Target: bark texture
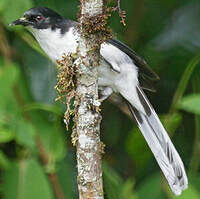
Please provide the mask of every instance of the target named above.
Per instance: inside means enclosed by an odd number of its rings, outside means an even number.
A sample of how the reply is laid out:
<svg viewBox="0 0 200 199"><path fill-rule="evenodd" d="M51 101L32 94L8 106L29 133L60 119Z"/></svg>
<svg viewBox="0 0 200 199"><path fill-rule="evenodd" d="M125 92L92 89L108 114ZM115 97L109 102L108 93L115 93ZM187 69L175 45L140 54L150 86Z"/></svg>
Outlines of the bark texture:
<svg viewBox="0 0 200 199"><path fill-rule="evenodd" d="M100 139L100 125L101 117L99 112L99 108L100 104L98 100L98 88L97 81L98 75L97 71L99 56L99 45L101 44L96 43L99 39L96 33L91 30L89 34L84 27L89 23L89 28L93 28L90 24L90 19L94 20L97 16L102 14L103 10L103 0L81 0L81 13L80 18L81 28L81 36L78 49L77 50L78 54L78 58L76 61L79 69L77 81L77 88L76 92L75 103L77 106L77 112L75 116L76 127L75 128L71 139L76 141L77 153L77 159L78 175L77 179L78 183L79 197L81 199L103 199L103 189L102 176L101 161L102 145Z"/></svg>

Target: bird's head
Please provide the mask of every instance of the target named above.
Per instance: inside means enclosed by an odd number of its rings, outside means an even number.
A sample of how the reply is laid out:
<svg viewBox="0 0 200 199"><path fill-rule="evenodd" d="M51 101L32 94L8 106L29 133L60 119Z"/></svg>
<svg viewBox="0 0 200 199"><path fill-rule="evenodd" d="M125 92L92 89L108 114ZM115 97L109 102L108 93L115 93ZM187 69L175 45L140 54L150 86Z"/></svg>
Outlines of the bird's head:
<svg viewBox="0 0 200 199"><path fill-rule="evenodd" d="M36 7L28 10L24 13L22 17L16 20L10 24L10 26L21 25L26 26L37 29L46 29L50 28L54 29L64 18L58 14L54 11L48 8L44 7Z"/></svg>
<svg viewBox="0 0 200 199"><path fill-rule="evenodd" d="M76 33L78 36L78 31L77 33L76 28L78 23L70 20L66 19L58 14L54 11L48 8L44 7L35 7L37 8L32 8L26 11L21 18L18 19L11 23L10 26L21 25L25 26L31 32L42 48L50 58L54 62L56 63L56 60L62 58L63 53L73 52L76 51L77 45L77 38Z"/></svg>

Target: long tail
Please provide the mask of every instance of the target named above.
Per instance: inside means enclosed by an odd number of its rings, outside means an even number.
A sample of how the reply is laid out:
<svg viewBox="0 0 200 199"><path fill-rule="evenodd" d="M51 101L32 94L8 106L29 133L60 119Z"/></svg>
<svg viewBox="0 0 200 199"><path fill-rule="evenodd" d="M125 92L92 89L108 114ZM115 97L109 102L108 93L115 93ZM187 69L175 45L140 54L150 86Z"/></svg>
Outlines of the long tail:
<svg viewBox="0 0 200 199"><path fill-rule="evenodd" d="M180 157L170 139L166 131L160 121L158 117L141 88L137 87L138 96L147 114L140 112L133 107L130 102L128 102L129 108L137 123L139 128L147 142L157 161L171 188L175 195L180 195L182 191L186 189L188 184L188 180L185 171L183 163Z"/></svg>

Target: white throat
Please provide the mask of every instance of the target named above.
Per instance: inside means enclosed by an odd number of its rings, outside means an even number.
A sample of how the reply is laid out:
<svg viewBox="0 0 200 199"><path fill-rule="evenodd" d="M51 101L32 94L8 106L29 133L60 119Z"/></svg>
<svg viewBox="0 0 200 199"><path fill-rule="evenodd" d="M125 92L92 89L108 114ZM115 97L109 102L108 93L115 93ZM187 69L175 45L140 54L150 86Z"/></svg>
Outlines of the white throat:
<svg viewBox="0 0 200 199"><path fill-rule="evenodd" d="M79 35L72 26L69 30L69 31L62 35L60 29L52 30L51 28L47 29L39 29L31 28L29 27L28 29L34 36L42 48L55 64L57 59L61 59L63 54L73 53L75 53L78 45L78 37Z"/></svg>

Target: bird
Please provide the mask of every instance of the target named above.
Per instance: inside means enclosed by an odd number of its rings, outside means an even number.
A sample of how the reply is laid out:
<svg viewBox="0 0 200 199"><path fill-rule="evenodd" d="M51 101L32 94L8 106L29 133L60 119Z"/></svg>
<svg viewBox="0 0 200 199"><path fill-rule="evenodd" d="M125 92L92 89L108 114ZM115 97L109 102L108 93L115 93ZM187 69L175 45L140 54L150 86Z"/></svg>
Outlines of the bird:
<svg viewBox="0 0 200 199"><path fill-rule="evenodd" d="M113 92L121 95L127 103L132 115L152 152L165 177L166 178L171 189L175 195L179 195L188 187L188 181L183 162L171 141L157 114L147 98L144 91L147 90L154 91L149 85L150 80L159 79L158 75L151 69L147 63L130 48L118 40L112 38L103 42L100 47L100 65L98 68L98 86L102 101L109 97ZM48 56L55 64L57 60L62 60L63 54L77 53L76 52L80 37L80 31L78 31L78 22L66 19L51 9L46 7L34 7L25 12L22 17L12 22L9 26L21 25L27 28L32 34L38 42L41 47Z"/></svg>

